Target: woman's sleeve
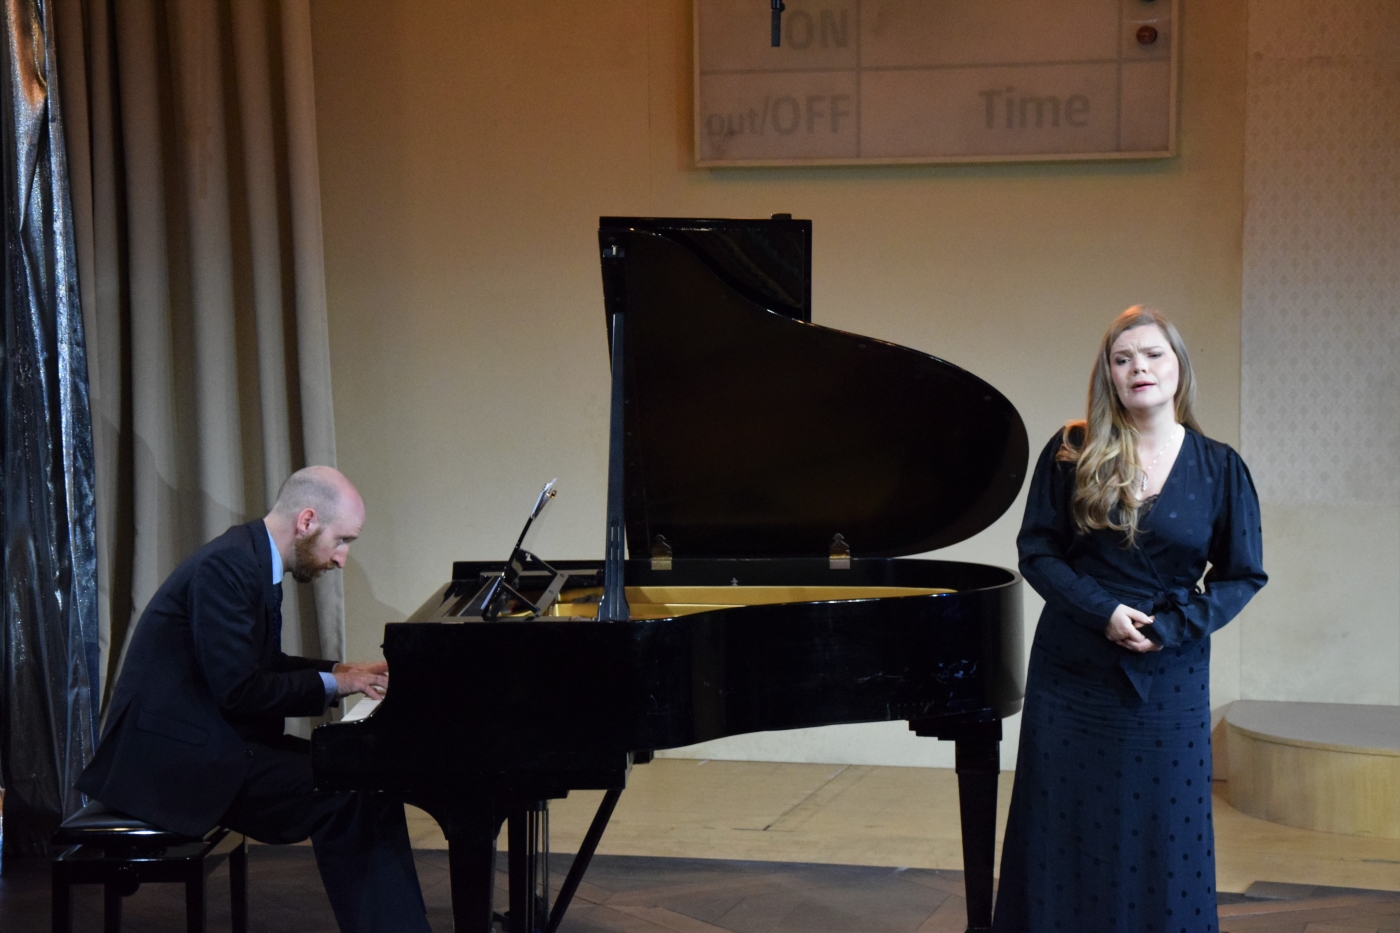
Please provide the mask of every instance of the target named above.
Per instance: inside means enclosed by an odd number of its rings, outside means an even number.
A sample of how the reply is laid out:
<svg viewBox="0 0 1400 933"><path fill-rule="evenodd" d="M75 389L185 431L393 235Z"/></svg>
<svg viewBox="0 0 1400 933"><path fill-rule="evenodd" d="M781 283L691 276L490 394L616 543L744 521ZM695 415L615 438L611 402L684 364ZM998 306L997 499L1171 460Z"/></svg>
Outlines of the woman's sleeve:
<svg viewBox="0 0 1400 933"><path fill-rule="evenodd" d="M1073 490L1073 466L1054 459L1062 441L1058 432L1042 453L1032 476L1022 527L1017 539L1020 571L1033 588L1046 602L1094 631L1103 632L1120 601L1107 593L1096 580L1076 570L1066 559L1076 531L1070 511L1070 501Z"/></svg>
<svg viewBox="0 0 1400 933"><path fill-rule="evenodd" d="M1184 603L1157 611L1152 636L1164 647L1174 647L1188 641L1202 639L1230 622L1268 580L1263 568L1261 519L1257 495L1247 467L1237 453L1229 449L1221 474L1224 486L1220 494L1222 504L1213 527L1208 559L1211 566L1205 577L1204 592L1190 593Z"/></svg>

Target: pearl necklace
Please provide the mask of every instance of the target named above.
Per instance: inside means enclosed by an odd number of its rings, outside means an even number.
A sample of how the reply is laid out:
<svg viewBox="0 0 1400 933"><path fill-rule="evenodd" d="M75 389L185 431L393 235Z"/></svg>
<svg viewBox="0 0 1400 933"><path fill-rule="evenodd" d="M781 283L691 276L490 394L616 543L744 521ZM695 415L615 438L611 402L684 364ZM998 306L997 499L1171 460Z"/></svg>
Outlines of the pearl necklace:
<svg viewBox="0 0 1400 933"><path fill-rule="evenodd" d="M1140 492L1145 493L1148 486L1148 475L1152 469L1156 466L1161 457L1168 449L1176 444L1179 440L1184 439L1185 430L1182 428L1179 435L1175 432L1157 453L1150 465L1144 468L1142 479L1140 486ZM1177 427L1181 427L1178 423Z"/></svg>

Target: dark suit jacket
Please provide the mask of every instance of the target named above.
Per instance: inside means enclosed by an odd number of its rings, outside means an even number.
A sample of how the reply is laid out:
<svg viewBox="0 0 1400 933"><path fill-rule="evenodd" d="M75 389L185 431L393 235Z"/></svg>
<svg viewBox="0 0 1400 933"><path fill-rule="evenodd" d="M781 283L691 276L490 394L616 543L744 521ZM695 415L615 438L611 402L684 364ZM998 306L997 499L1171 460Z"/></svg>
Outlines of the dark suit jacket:
<svg viewBox="0 0 1400 933"><path fill-rule="evenodd" d="M325 687L317 671L331 671L334 662L292 657L281 652L279 588L273 585L270 541L262 519L230 528L182 563L151 598L136 627L106 717L106 727L94 757L77 783L79 790L113 808L177 832L198 836L216 824L242 785L256 744L276 744L283 733L283 717L320 715L326 709Z"/></svg>

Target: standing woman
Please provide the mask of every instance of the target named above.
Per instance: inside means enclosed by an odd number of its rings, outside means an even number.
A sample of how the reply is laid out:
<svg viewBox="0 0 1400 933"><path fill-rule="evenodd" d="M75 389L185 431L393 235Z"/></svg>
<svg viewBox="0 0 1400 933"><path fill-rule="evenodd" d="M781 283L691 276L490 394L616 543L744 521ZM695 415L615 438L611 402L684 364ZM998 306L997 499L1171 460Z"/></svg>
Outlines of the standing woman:
<svg viewBox="0 0 1400 933"><path fill-rule="evenodd" d="M1121 314L1106 333L1091 375L1087 420L1070 423L1053 437L1037 461L1018 543L1021 573L1045 600L1032 647L1017 766L993 928L1000 933L1118 933L1215 933L1218 929L1211 810L1209 634L1229 622L1264 583L1258 502L1248 470L1236 451L1203 435L1193 415L1194 382L1187 350L1175 328L1158 312L1137 305Z"/></svg>

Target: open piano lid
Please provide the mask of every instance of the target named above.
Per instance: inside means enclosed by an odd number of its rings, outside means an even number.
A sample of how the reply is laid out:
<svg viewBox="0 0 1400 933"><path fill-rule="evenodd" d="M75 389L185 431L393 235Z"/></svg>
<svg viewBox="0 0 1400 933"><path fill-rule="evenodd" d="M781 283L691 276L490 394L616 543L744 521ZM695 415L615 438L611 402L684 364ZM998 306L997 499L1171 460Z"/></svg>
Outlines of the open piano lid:
<svg viewBox="0 0 1400 933"><path fill-rule="evenodd" d="M1015 406L987 383L952 364L906 347L810 324L811 222L777 216L771 220L601 218L599 230L607 320L624 314L624 512L629 553L635 558L648 557L659 534L678 558L826 558L835 535L842 535L855 557L889 557L933 550L968 538L995 522L1016 498L1028 465L1027 435Z"/></svg>

